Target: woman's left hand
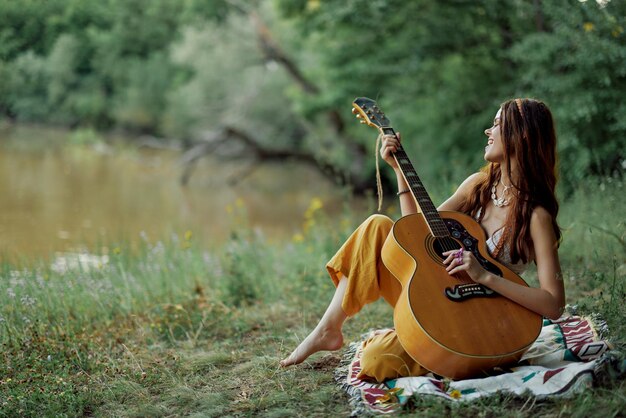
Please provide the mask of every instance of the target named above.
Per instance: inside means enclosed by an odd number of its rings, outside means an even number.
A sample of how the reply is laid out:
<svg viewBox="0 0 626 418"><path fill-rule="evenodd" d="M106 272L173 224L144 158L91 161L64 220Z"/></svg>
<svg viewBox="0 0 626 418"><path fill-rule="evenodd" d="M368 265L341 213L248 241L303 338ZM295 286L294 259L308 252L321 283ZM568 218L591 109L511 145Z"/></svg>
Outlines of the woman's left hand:
<svg viewBox="0 0 626 418"><path fill-rule="evenodd" d="M469 275L471 279L478 283L482 283L484 281L485 277L488 272L481 266L471 252L461 249L457 250L452 250L441 253L446 257L443 262L447 267L446 268L450 275L453 275L464 270Z"/></svg>

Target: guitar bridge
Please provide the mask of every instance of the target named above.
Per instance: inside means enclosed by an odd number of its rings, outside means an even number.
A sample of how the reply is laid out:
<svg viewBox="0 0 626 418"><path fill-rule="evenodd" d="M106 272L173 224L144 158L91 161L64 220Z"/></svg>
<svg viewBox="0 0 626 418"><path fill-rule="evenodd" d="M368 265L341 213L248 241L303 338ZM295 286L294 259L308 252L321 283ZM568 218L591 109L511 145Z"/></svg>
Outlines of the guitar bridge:
<svg viewBox="0 0 626 418"><path fill-rule="evenodd" d="M497 295L497 293L490 289L480 284L474 283L464 284L455 285L454 288L446 288L445 293L446 297L452 301L457 302L461 302L468 299L476 297L492 297Z"/></svg>

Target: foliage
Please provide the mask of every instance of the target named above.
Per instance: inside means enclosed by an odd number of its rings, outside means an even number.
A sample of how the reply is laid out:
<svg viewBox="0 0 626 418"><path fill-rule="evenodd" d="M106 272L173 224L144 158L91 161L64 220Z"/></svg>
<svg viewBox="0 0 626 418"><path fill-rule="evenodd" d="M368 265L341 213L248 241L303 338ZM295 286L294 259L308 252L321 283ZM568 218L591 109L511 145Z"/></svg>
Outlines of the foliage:
<svg viewBox="0 0 626 418"><path fill-rule="evenodd" d="M607 8L599 8L591 2L582 3L578 8L565 8L565 2L552 2L545 5L546 17L554 23L552 32L531 34L516 45L511 52L511 57L521 70L520 87L537 95L543 93L548 101L555 104L555 116L559 124L561 137L561 158L569 181L578 181L588 173L609 175L615 170L623 169L623 148L626 143L626 124L623 117L626 108L621 98L626 90L626 44L623 33L626 26L624 2L611 2Z"/></svg>
<svg viewBox="0 0 626 418"><path fill-rule="evenodd" d="M132 0L107 0L103 1L61 0L16 2L9 0L1 0L0 5L0 61L6 74L1 89L5 93L0 100L0 107L6 115L19 120L89 126L100 128L119 126L137 130L157 131L165 105L167 94L182 75L168 56L168 47L177 37L179 27L223 18L227 8L223 0L194 0L183 2L164 0L154 1Z"/></svg>
<svg viewBox="0 0 626 418"><path fill-rule="evenodd" d="M374 176L373 158L364 158L374 146L372 136L351 122L349 99L365 95L379 99L406 143L427 183L438 181L458 183L481 164L483 133L501 101L517 95L544 99L554 110L560 139L561 169L568 194L584 176L624 173L625 104L621 99L626 89L626 4L622 1L533 1L521 0L439 1L361 0L338 2L275 0L271 2L238 2L222 0L157 1L127 0L87 1L78 0L20 1L1 0L0 9L0 112L11 119L104 129L118 128L195 141L222 126L232 126L247 133L262 146L307 153L315 159L368 179Z"/></svg>
<svg viewBox="0 0 626 418"><path fill-rule="evenodd" d="M623 124L624 103L620 98L626 90L626 38L624 32L626 11L624 2L527 2L523 1L433 2L425 0L411 2L362 0L315 7L313 1L278 1L283 13L303 27L310 50L315 51L322 65L314 73L326 87L323 106L345 107L346 97L361 95L379 98L397 128L401 130L425 177L462 180L469 167L479 167L481 154L477 151L484 142L483 131L488 125L500 102L510 97L537 97L547 102L554 110L560 140L561 166L568 193L575 183L588 174L605 174L623 171L625 130ZM300 98L313 110L320 105L319 99Z"/></svg>

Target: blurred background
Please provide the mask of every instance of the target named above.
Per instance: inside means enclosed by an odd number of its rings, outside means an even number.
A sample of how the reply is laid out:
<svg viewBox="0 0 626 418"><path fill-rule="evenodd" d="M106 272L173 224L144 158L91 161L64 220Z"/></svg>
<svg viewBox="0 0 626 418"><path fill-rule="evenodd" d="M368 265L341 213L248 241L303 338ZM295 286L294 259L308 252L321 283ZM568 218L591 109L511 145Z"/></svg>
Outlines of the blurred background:
<svg viewBox="0 0 626 418"><path fill-rule="evenodd" d="M315 0L0 0L0 257L47 257L57 252L101 249L111 243L192 234L210 245L220 245L241 218L272 240L292 239L301 227L306 209L323 207L332 215L348 207L374 211L376 131L359 126L350 112L352 98L365 95L377 100L403 138L407 150L436 203L441 202L465 177L483 165L484 133L502 101L514 97L535 97L548 103L556 119L560 156L560 199L567 200L583 181L595 185L623 176L626 123L626 2L622 0L479 0L357 0L334 2ZM390 171L382 169L386 193L396 192ZM385 211L398 214L395 206L386 206Z"/></svg>

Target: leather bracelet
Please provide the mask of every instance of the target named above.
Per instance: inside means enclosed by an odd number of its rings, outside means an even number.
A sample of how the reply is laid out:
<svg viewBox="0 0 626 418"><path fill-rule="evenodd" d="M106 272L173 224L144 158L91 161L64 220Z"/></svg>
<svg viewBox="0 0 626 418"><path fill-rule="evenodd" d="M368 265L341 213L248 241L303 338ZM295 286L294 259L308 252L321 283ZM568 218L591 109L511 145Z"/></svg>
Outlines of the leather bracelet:
<svg viewBox="0 0 626 418"><path fill-rule="evenodd" d="M397 196L401 196L403 194L410 192L410 190L408 189L404 190L402 190L397 192Z"/></svg>

